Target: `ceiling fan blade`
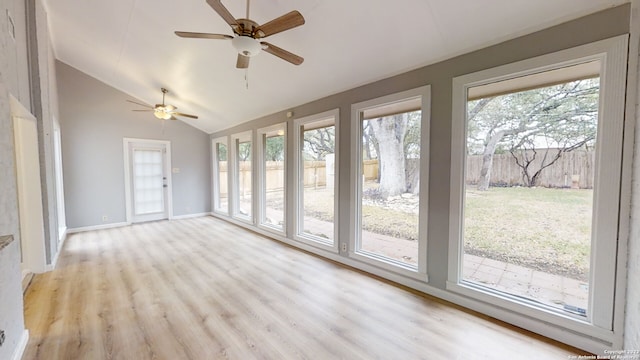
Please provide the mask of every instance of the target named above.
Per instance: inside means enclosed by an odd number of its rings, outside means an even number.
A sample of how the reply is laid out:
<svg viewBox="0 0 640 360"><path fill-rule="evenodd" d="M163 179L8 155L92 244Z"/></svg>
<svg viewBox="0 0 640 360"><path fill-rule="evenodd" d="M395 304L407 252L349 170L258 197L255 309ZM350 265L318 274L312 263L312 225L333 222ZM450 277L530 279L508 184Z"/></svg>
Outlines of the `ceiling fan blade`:
<svg viewBox="0 0 640 360"><path fill-rule="evenodd" d="M172 115L178 116L191 118L194 119L198 119L198 116L194 115L187 114L183 113L176 112L172 112Z"/></svg>
<svg viewBox="0 0 640 360"><path fill-rule="evenodd" d="M236 68L241 69L245 69L249 67L250 59L250 57L242 55L243 54L238 54Z"/></svg>
<svg viewBox="0 0 640 360"><path fill-rule="evenodd" d="M301 57L278 47L267 42L261 42L264 51L278 57L295 65L299 65L303 63L304 59Z"/></svg>
<svg viewBox="0 0 640 360"><path fill-rule="evenodd" d="M169 119L172 120L178 120L178 118L176 118L176 117L172 115Z"/></svg>
<svg viewBox="0 0 640 360"><path fill-rule="evenodd" d="M233 39L233 36L223 34L201 33L195 32L191 32L175 31L175 34L180 37L187 38L211 39L226 40Z"/></svg>
<svg viewBox="0 0 640 360"><path fill-rule="evenodd" d="M223 19L226 22L235 29L239 26L236 20L233 16L226 8L221 2L221 0L207 0L207 2Z"/></svg>
<svg viewBox="0 0 640 360"><path fill-rule="evenodd" d="M290 12L267 23L260 26L254 31L256 38L262 38L303 25L305 21L304 17L297 11L295 10Z"/></svg>
<svg viewBox="0 0 640 360"><path fill-rule="evenodd" d="M131 103L145 107L147 107L151 109L153 109L153 106L130 100L127 99L126 101Z"/></svg>

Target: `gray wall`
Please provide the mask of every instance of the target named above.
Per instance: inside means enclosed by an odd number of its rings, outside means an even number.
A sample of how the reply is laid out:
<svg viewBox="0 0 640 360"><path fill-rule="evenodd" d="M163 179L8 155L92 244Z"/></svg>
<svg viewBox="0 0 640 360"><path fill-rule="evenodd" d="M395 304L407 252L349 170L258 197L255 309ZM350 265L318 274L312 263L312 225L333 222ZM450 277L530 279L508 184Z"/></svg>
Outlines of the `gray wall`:
<svg viewBox="0 0 640 360"><path fill-rule="evenodd" d="M627 33L630 28L630 5L610 9L474 52L470 53L328 97L255 120L211 135L214 138L286 121L286 111L293 111L295 119L337 108L340 108L340 148L339 213L339 240L346 243L350 237L350 204L353 170L350 166L351 104L431 84L431 130L429 142L430 153L429 186L428 260L429 285L445 291L448 268L451 136L452 100L452 79L458 76L526 59ZM640 320L637 316L627 319L638 328ZM293 134L293 118L289 122L289 134ZM288 194L290 200L294 195L291 187ZM288 173L288 180L293 181L293 175ZM290 146L289 159L294 154ZM640 281L630 286L640 286Z"/></svg>
<svg viewBox="0 0 640 360"><path fill-rule="evenodd" d="M123 138L139 138L171 141L172 167L180 169L180 173L172 174L173 186L173 216L210 212L210 142L207 134L180 121L160 121L148 112L134 112L130 110L141 108L125 101L135 99L61 62L57 62L56 66L59 94L59 106L62 143L63 169L67 226L71 229L115 223L126 222L123 152ZM102 221L103 214L110 218L106 223ZM159 101L162 94L158 89Z"/></svg>
<svg viewBox="0 0 640 360"><path fill-rule="evenodd" d="M2 251L0 256L1 292L0 301L0 329L5 330L6 342L0 349L0 359L9 359L13 355L24 332L23 307L21 289L21 276L19 267L20 259L18 251L19 229L15 161L15 152L13 138L13 126L10 114L9 93L18 99L26 108L30 108L28 61L27 60L27 46L26 11L25 2L20 0L1 0L0 5L0 62L0 235L14 235L15 241ZM9 27L7 13L13 17L16 36L14 40L8 31Z"/></svg>

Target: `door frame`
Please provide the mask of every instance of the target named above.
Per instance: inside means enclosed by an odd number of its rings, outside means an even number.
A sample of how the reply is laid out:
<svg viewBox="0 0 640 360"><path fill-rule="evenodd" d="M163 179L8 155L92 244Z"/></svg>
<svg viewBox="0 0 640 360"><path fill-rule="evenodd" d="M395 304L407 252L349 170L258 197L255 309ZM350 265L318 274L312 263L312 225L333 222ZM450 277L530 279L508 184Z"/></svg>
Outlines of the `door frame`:
<svg viewBox="0 0 640 360"><path fill-rule="evenodd" d="M21 268L23 277L30 272L37 273L44 273L47 269L44 220L44 213L42 201L42 192L40 178L40 156L38 145L37 120L33 114L28 110L14 97L10 94L10 109L13 126L13 136L15 148L16 185L17 189L20 240ZM34 168L33 163L37 164Z"/></svg>
<svg viewBox="0 0 640 360"><path fill-rule="evenodd" d="M123 138L124 173L125 191L125 201L126 223L131 225L134 221L133 202L133 194L131 186L132 182L130 151L130 146L134 144L153 145L164 145L166 149L166 153L164 159L164 163L166 178L166 189L167 193L166 204L167 219L172 220L173 218L172 185L171 148L171 142L166 140L142 139L138 138Z"/></svg>

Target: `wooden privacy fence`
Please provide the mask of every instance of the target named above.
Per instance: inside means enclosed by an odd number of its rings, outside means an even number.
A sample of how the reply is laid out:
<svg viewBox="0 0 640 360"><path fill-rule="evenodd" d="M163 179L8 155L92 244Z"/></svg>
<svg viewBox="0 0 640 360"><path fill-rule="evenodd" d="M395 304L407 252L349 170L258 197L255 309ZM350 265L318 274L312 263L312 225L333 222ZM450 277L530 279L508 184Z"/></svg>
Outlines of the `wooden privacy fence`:
<svg viewBox="0 0 640 360"><path fill-rule="evenodd" d="M565 153L552 165L544 169L539 178L538 186L555 188L568 187L586 189L593 189L593 179L595 159L595 151L575 151ZM493 158L493 164L491 169L490 182L492 186L514 186L523 185L522 174L522 169L517 165L515 160L509 152L504 154L495 154ZM482 155L471 155L467 157L466 172L466 180L468 184L477 184L479 180L482 166ZM536 160L531 164L529 173L532 177L539 168L546 149L537 150ZM557 152L557 149L550 149L547 157L550 161Z"/></svg>
<svg viewBox="0 0 640 360"><path fill-rule="evenodd" d="M325 161L304 161L304 187L325 187L327 184L327 174ZM266 191L278 190L284 188L284 163L280 161L276 162L268 161L266 164ZM250 192L252 166L250 162L243 161L239 163L239 190L245 189ZM228 191L228 168L226 160L219 162L219 189L222 196L226 195Z"/></svg>
<svg viewBox="0 0 640 360"><path fill-rule="evenodd" d="M552 165L544 169L539 179L538 186L559 188L568 187L587 189L593 188L593 180L595 151L573 151L564 154ZM493 186L519 186L523 185L521 168L517 165L513 157L510 153L494 155L490 181ZM327 174L325 161L304 161L304 187L323 187L327 185ZM279 190L284 188L284 162L266 162L266 191ZM482 166L482 155L471 155L467 157L466 180L468 184L477 184ZM251 162L240 162L240 189L250 192L251 178ZM378 160L364 160L363 165L363 173L365 180L378 180L379 166ZM220 180L219 188L222 195L226 195L228 191L227 161L219 162ZM536 159L530 166L530 176L539 169L545 150L539 150ZM407 166L412 169L418 166L418 162L409 160ZM554 156L557 150L551 149L547 155L548 159Z"/></svg>

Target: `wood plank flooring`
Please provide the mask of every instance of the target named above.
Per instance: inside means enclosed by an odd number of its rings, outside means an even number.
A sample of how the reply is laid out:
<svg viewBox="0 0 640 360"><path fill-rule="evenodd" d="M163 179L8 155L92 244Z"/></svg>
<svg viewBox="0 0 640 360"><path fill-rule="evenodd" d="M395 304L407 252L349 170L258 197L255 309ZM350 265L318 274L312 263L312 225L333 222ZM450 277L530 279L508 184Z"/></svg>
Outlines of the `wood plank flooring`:
<svg viewBox="0 0 640 360"><path fill-rule="evenodd" d="M286 246L211 217L156 222L69 235L55 271L35 276L25 298L26 325L31 336L24 359L374 359L566 359L576 350L504 324Z"/></svg>

